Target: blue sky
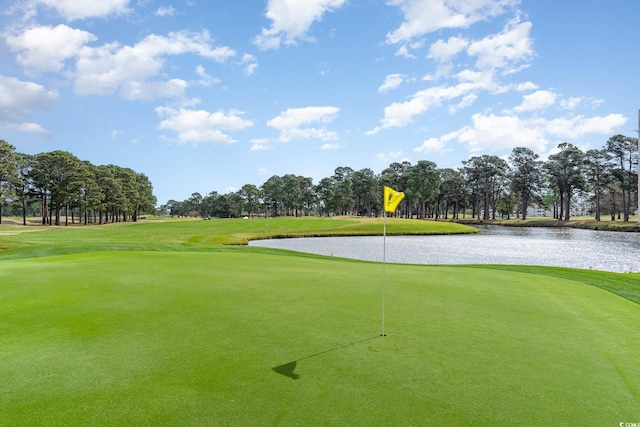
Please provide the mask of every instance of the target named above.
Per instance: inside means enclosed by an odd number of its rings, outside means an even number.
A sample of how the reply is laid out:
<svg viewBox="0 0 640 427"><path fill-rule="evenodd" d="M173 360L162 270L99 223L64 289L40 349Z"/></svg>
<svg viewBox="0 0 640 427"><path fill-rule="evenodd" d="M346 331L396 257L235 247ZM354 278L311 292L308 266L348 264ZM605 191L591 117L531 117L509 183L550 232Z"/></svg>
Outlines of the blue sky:
<svg viewBox="0 0 640 427"><path fill-rule="evenodd" d="M349 0L189 1L127 0L27 0L0 3L0 136L25 154L63 149L95 164L116 164L148 175L161 205L170 199L184 200L194 192L232 192L247 184L261 185L272 175L294 174L312 177L315 184L341 166L380 172L392 162L429 160L441 167L458 168L468 157L487 153L506 157L515 146L527 146L546 158L560 142L570 142L584 149L599 148L614 134L637 135L640 94L638 53L640 2L631 0Z"/></svg>

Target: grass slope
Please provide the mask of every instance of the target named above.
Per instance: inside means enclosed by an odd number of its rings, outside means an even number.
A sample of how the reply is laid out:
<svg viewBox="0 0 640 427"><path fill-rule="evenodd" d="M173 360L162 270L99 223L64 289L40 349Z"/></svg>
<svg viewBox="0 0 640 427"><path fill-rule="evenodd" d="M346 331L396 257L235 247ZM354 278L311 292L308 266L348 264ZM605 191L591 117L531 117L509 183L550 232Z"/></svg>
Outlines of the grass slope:
<svg viewBox="0 0 640 427"><path fill-rule="evenodd" d="M614 425L636 419L640 411L640 335L640 306L630 300L592 285L606 283L613 288L628 282L632 295L637 275L516 266L426 266L386 264L386 337L381 337L381 264L246 247L220 247L207 226L224 235L224 226L204 221L159 225L165 232L143 224L119 227L38 228L36 232L2 236L0 242L14 248L0 264L0 418L5 425L446 425ZM240 224L229 222L229 234L244 233ZM308 223L293 233L315 233ZM283 222L279 233L291 232Z"/></svg>
<svg viewBox="0 0 640 427"><path fill-rule="evenodd" d="M312 217L293 218L288 217L248 220L236 219L216 219L209 221L196 220L178 221L154 221L138 223L118 223L105 226L29 227L14 225L0 225L0 260L20 257L41 256L82 251L117 250L208 250L213 247L223 245L244 245L251 239L262 239L288 237L319 236L382 235L383 220L351 217L326 218ZM387 218L387 234L456 234L478 232L475 228L453 223Z"/></svg>

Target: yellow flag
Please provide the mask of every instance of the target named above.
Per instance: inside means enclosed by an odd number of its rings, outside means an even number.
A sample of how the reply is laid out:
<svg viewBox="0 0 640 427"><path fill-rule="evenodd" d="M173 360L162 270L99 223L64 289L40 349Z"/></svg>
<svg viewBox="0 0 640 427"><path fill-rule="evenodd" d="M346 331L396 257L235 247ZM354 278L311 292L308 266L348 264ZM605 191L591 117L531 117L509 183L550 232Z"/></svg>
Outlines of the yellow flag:
<svg viewBox="0 0 640 427"><path fill-rule="evenodd" d="M384 186L384 211L394 213L398 205L405 195L403 192L398 192L387 186Z"/></svg>

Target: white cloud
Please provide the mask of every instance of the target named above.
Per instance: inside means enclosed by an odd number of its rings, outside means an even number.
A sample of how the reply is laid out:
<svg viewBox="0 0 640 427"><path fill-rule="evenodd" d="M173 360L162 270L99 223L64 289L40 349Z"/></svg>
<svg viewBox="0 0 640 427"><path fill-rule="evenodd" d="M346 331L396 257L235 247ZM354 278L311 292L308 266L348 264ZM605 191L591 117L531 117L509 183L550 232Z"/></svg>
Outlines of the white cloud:
<svg viewBox="0 0 640 427"><path fill-rule="evenodd" d="M472 116L473 125L465 127L450 134L456 137L458 141L467 145L472 152L479 152L506 149L512 149L518 146L527 147L539 153L544 153L548 144L566 140L576 140L590 134L605 135L611 135L626 123L627 119L619 114L610 114L606 116L587 117L579 116L551 119L537 117L531 118L522 118L516 115L506 115L498 116L493 114L487 115L477 113Z"/></svg>
<svg viewBox="0 0 640 427"><path fill-rule="evenodd" d="M388 163L398 161L409 161L409 158L404 157L406 153L401 150L387 153L379 153L374 156L374 158L382 162Z"/></svg>
<svg viewBox="0 0 640 427"><path fill-rule="evenodd" d="M570 110L574 110L577 106L585 101L585 98L581 97L569 97L571 98L561 100L560 102L560 106L565 109Z"/></svg>
<svg viewBox="0 0 640 427"><path fill-rule="evenodd" d="M262 50L277 49L283 43L288 45L295 44L297 40L309 40L307 33L313 22L321 20L322 16L327 12L331 12L340 8L348 0L312 0L300 1L278 0L268 0L266 17L272 21L271 25L268 29L263 28L260 34L253 39L253 43Z"/></svg>
<svg viewBox="0 0 640 427"><path fill-rule="evenodd" d="M456 113L458 111L469 107L475 102L478 97L475 93L471 93L462 97L461 101L457 104L450 106L448 110L450 114Z"/></svg>
<svg viewBox="0 0 640 427"><path fill-rule="evenodd" d="M174 98L180 97L184 94L187 87L187 82L180 79L172 79L167 81L144 81L140 82L136 81L132 81L123 83L120 89L120 96L129 100L152 100L158 98L163 98L167 97Z"/></svg>
<svg viewBox="0 0 640 427"><path fill-rule="evenodd" d="M323 144L321 147L322 150L337 150L341 148L342 147L340 144L334 143L325 143L327 144Z"/></svg>
<svg viewBox="0 0 640 427"><path fill-rule="evenodd" d="M298 139L309 139L330 140L337 139L337 134L322 127L316 128L306 126L313 123L330 124L340 111L337 107L326 106L324 107L313 107L295 108L289 109L283 112L278 116L268 121L267 125L280 130L280 135L277 141L286 142Z"/></svg>
<svg viewBox="0 0 640 427"><path fill-rule="evenodd" d="M195 82L196 84L207 87L214 83L216 84L220 83L220 79L213 77L206 73L206 71L203 66L199 65L196 68L196 73L201 79Z"/></svg>
<svg viewBox="0 0 640 427"><path fill-rule="evenodd" d="M129 99L149 99L153 93L143 88L157 88L158 97L180 95L184 90L183 80L175 79L164 82L147 82L146 80L159 74L164 66L164 57L168 55L193 54L220 62L223 62L237 53L228 47L212 47L209 33L205 31L201 33L175 32L169 33L167 37L151 34L133 46L121 46L116 43L106 44L97 48L85 48L80 52L76 67L75 91L79 94L109 94L119 91L122 96Z"/></svg>
<svg viewBox="0 0 640 427"><path fill-rule="evenodd" d="M395 54L395 56L399 56L410 59L414 59L417 57L411 53L406 45L401 45L398 49Z"/></svg>
<svg viewBox="0 0 640 427"><path fill-rule="evenodd" d="M384 117L381 121L381 124L366 134L374 134L383 129L408 126L413 120L414 116L422 114L431 108L436 107L441 105L443 101L449 101L461 97L465 97L461 105L462 107L475 99L471 94L474 90L485 89L486 82L465 82L452 86L435 86L415 93L409 101L391 104L384 109Z"/></svg>
<svg viewBox="0 0 640 427"><path fill-rule="evenodd" d="M42 86L36 83L22 81L12 77L8 77L0 75L0 126L5 129L32 134L45 137L51 137L51 133L38 124L28 121L31 110L49 110L58 102L58 95L56 92L47 90Z"/></svg>
<svg viewBox="0 0 640 427"><path fill-rule="evenodd" d="M421 146L414 148L413 152L438 152L453 151L446 148L446 143L451 140L456 138L460 135L460 131L454 131L443 136L439 138L430 138L424 141Z"/></svg>
<svg viewBox="0 0 640 427"><path fill-rule="evenodd" d="M159 129L175 131L178 135L178 141L182 144L187 143L191 143L195 145L207 142L226 145L237 142L225 132L239 131L252 126L253 122L246 120L242 118L243 113L237 110L210 112L204 110L176 109L165 107L156 107L156 113L161 117L166 117L159 125Z"/></svg>
<svg viewBox="0 0 640 427"><path fill-rule="evenodd" d="M545 90L539 90L535 92L524 96L522 104L514 108L514 111L519 112L532 111L544 109L549 107L555 104L557 96L557 94L551 91Z"/></svg>
<svg viewBox="0 0 640 427"><path fill-rule="evenodd" d="M245 75L253 75L256 71L258 67L257 58L253 55L244 53L242 57L238 64L244 67L243 71Z"/></svg>
<svg viewBox="0 0 640 427"><path fill-rule="evenodd" d="M259 151L272 150L273 148L270 144L271 141L268 139L261 138L257 139L253 139L251 140L252 146L249 151Z"/></svg>
<svg viewBox="0 0 640 427"><path fill-rule="evenodd" d="M524 120L515 115L497 116L493 114L487 116L478 112L472 116L473 125L462 129L457 139L461 142L467 144L471 152L489 151L513 148L517 146L527 147L537 152L544 151L546 146L549 142L544 127L544 119L534 119Z"/></svg>
<svg viewBox="0 0 640 427"><path fill-rule="evenodd" d="M431 45L428 57L440 62L448 62L455 56L468 47L469 43L467 39L459 37L451 37L446 42L441 39Z"/></svg>
<svg viewBox="0 0 640 427"><path fill-rule="evenodd" d="M166 6L161 6L153 13L157 16L163 17L167 16L171 16L175 15L176 11L172 6L164 7Z"/></svg>
<svg viewBox="0 0 640 427"><path fill-rule="evenodd" d="M526 83L522 83L515 85L514 90L520 92L535 90L536 90L540 87L539 86L531 82L524 82Z"/></svg>
<svg viewBox="0 0 640 427"><path fill-rule="evenodd" d="M437 138L429 138L423 142L421 146L414 148L414 151L419 152L440 152L444 150L445 144L441 139Z"/></svg>
<svg viewBox="0 0 640 427"><path fill-rule="evenodd" d="M476 0L472 1L450 0L388 0L387 5L400 7L404 17L404 22L395 30L387 34L387 42L392 44L405 42L440 29L449 28L466 28L474 23L485 19L503 14L509 6L516 4L519 0Z"/></svg>
<svg viewBox="0 0 640 427"><path fill-rule="evenodd" d="M25 118L29 117L28 112L32 110L48 110L52 108L58 100L58 95L56 92L47 90L42 86L36 83L22 81L12 77L8 77L0 75L0 121L20 121Z"/></svg>
<svg viewBox="0 0 640 427"><path fill-rule="evenodd" d="M30 28L17 35L11 35L6 38L6 42L12 52L17 52L16 59L20 65L40 71L60 71L63 67L63 62L67 59L75 57L82 46L89 42L97 40L95 36L88 32L76 29L60 24L55 27L45 26Z"/></svg>
<svg viewBox="0 0 640 427"><path fill-rule="evenodd" d="M577 139L589 134L612 135L622 126L627 122L627 118L620 114L610 114L604 117L600 116L592 117L577 116L566 118L559 118L547 121L545 130L551 134L566 139Z"/></svg>
<svg viewBox="0 0 640 427"><path fill-rule="evenodd" d="M403 82L406 76L402 74L391 74L386 76L384 83L378 88L378 92L384 93L390 90L395 89L400 86Z"/></svg>
<svg viewBox="0 0 640 427"><path fill-rule="evenodd" d="M516 66L516 64L530 60L534 55L530 33L532 25L530 22L519 23L517 20L510 23L501 33L488 36L480 40L471 42L467 50L469 55L478 57L476 64L477 69L504 69L504 74L511 74L521 69L524 65Z"/></svg>
<svg viewBox="0 0 640 427"><path fill-rule="evenodd" d="M3 128L16 131L26 133L30 133L39 136L49 138L52 136L50 132L45 129L40 125L36 123L28 122L24 122L22 123L10 123L2 126Z"/></svg>
<svg viewBox="0 0 640 427"><path fill-rule="evenodd" d="M78 19L97 17L106 17L113 14L124 14L129 12L128 5L131 0L110 0L90 1L68 0L35 0L34 3L54 9L57 13L68 21Z"/></svg>

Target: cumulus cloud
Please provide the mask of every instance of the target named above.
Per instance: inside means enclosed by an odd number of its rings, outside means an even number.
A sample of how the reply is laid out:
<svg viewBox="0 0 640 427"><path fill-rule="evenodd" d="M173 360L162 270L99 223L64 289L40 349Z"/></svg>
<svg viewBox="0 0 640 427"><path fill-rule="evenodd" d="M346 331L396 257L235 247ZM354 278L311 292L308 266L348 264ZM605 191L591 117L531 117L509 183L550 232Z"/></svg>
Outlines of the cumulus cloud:
<svg viewBox="0 0 640 427"><path fill-rule="evenodd" d="M474 23L485 19L503 14L509 6L517 4L519 0L478 0L470 1L448 0L388 0L387 5L400 7L405 20L397 29L387 34L387 42L391 44L406 42L437 30L448 28L466 28Z"/></svg>
<svg viewBox="0 0 640 427"><path fill-rule="evenodd" d="M159 74L163 68L165 56L190 53L219 62L223 62L237 53L228 47L213 47L209 33L205 31L201 33L182 32L170 32L167 36L151 34L133 46L121 46L116 43L106 44L97 48L86 48L81 51L76 66L75 92L79 94L109 94L119 91L122 96L129 99L149 99L152 93L143 89L153 87L158 89L158 96L173 96L180 95L184 89L184 80L174 79L164 82L147 82L147 80ZM139 86L143 90L136 90Z"/></svg>
<svg viewBox="0 0 640 427"><path fill-rule="evenodd" d="M532 25L530 22L519 22L515 20L508 25L501 33L488 36L480 40L471 42L467 50L469 55L478 57L476 64L477 69L503 69L505 74L511 74L528 65L521 65L531 59L534 55L530 33Z"/></svg>
<svg viewBox="0 0 640 427"><path fill-rule="evenodd" d="M111 0L89 1L67 0L35 0L33 4L41 5L54 10L62 17L69 21L79 19L91 18L96 17L103 18L113 14L122 14L127 13L131 10L128 7L130 0Z"/></svg>
<svg viewBox="0 0 640 427"><path fill-rule="evenodd" d="M205 110L179 109L164 107L156 107L156 113L161 117L166 117L159 123L159 129L164 130L169 130L177 133L178 142L182 144L189 143L196 145L200 143L210 143L227 145L236 142L227 132L239 131L252 126L253 122L242 118L243 112L235 110L224 111L220 110L212 113Z"/></svg>
<svg viewBox="0 0 640 427"><path fill-rule="evenodd" d="M40 125L36 123L28 122L21 123L9 123L2 126L2 128L19 132L28 133L42 137L49 138L52 136L50 132L45 129Z"/></svg>
<svg viewBox="0 0 640 427"><path fill-rule="evenodd" d="M373 157L381 162L388 163L394 162L411 161L405 156L405 152L401 150L392 152L384 153L378 153Z"/></svg>
<svg viewBox="0 0 640 427"><path fill-rule="evenodd" d="M37 83L22 81L12 77L8 77L0 75L0 123L3 128L21 132L25 132L47 137L51 136L50 132L42 128L39 124L28 121L31 111L36 110L49 110L54 107L58 100L58 94L53 91L49 91Z"/></svg>
<svg viewBox="0 0 640 427"><path fill-rule="evenodd" d="M341 148L342 147L340 144L334 143L325 143L327 144L323 144L321 147L322 150L337 150Z"/></svg>
<svg viewBox="0 0 640 427"><path fill-rule="evenodd" d="M523 97L523 102L518 106L514 108L514 111L519 112L541 110L550 107L556 103L557 94L551 91L545 90L539 90L533 93L528 94Z"/></svg>
<svg viewBox="0 0 640 427"><path fill-rule="evenodd" d="M286 110L276 117L267 122L268 126L278 129L280 133L278 141L283 142L299 139L307 139L332 140L337 139L337 134L326 129L323 125L331 123L338 114L340 110L339 108L330 106L314 107L294 108ZM321 127L310 127L309 125L319 123Z"/></svg>
<svg viewBox="0 0 640 427"><path fill-rule="evenodd" d="M258 139L253 139L251 140L252 146L249 151L264 151L273 149L273 148L270 144L271 141L269 139L261 138L256 138Z"/></svg>
<svg viewBox="0 0 640 427"><path fill-rule="evenodd" d="M193 33L185 31L172 32L165 36L152 34L133 45L121 45L115 42L92 47L87 44L98 40L93 34L61 24L55 27L45 26L31 28L7 37L7 44L11 51L16 53L16 59L18 63L37 72L60 72L64 70L66 60L74 59L75 63L64 75L74 78L74 91L81 95L118 93L123 97L130 100L182 96L188 85L186 81L179 79L154 80L163 70L167 56L191 54L222 63L237 55L236 51L226 46L215 46L208 32ZM245 54L239 62L247 74L252 74L258 66L255 56ZM197 73L203 78L195 83L208 85L217 80L204 75L204 68Z"/></svg>
<svg viewBox="0 0 640 427"><path fill-rule="evenodd" d="M243 71L245 75L252 75L257 71L258 65L257 58L253 55L244 53L238 64L243 67Z"/></svg>
<svg viewBox="0 0 640 427"><path fill-rule="evenodd" d="M313 23L320 20L325 13L335 11L345 4L347 0L307 0L303 2L299 1L279 0L269 0L267 7L266 17L272 21L270 28L262 28L261 33L254 37L253 43L262 50L275 49L279 48L282 43L289 45L294 44L299 40L311 40L307 33Z"/></svg>
<svg viewBox="0 0 640 427"><path fill-rule="evenodd" d="M153 13L157 16L163 17L167 16L171 16L175 15L176 11L172 6L161 6Z"/></svg>
<svg viewBox="0 0 640 427"><path fill-rule="evenodd" d="M429 51L428 57L440 62L448 62L459 53L466 49L470 42L466 39L461 37L452 37L445 41L441 39L431 45Z"/></svg>
<svg viewBox="0 0 640 427"><path fill-rule="evenodd" d="M400 86L403 82L406 76L402 74L391 74L386 76L384 83L378 88L378 92L384 93L396 88Z"/></svg>
<svg viewBox="0 0 640 427"><path fill-rule="evenodd" d="M476 113L472 117L473 124L452 133L461 143L466 144L472 152L494 151L504 149L512 149L518 146L528 147L537 152L544 152L549 143L556 143L560 140L577 140L587 135L593 134L602 135L610 135L626 123L627 119L619 114L610 114L606 116L587 117L581 116L573 116L561 118L549 119L537 117L525 118L512 114L501 115Z"/></svg>
<svg viewBox="0 0 640 427"><path fill-rule="evenodd" d="M64 61L77 55L81 47L90 42L97 40L96 36L86 31L71 28L63 24L54 27L48 26L41 26L28 29L18 34L7 36L6 42L12 52L16 52L16 59L19 64L37 71L49 71L56 72L62 70Z"/></svg>
<svg viewBox="0 0 640 427"><path fill-rule="evenodd" d="M486 82L481 81L477 82L464 82L451 86L436 86L416 92L409 101L393 103L384 109L384 117L381 121L380 125L367 132L368 135L374 134L383 129L406 126L412 123L414 116L422 114L431 108L441 106L444 101L449 101L458 98L463 98L463 101L459 104L459 108L469 105L475 99L472 93L476 90L485 89Z"/></svg>

